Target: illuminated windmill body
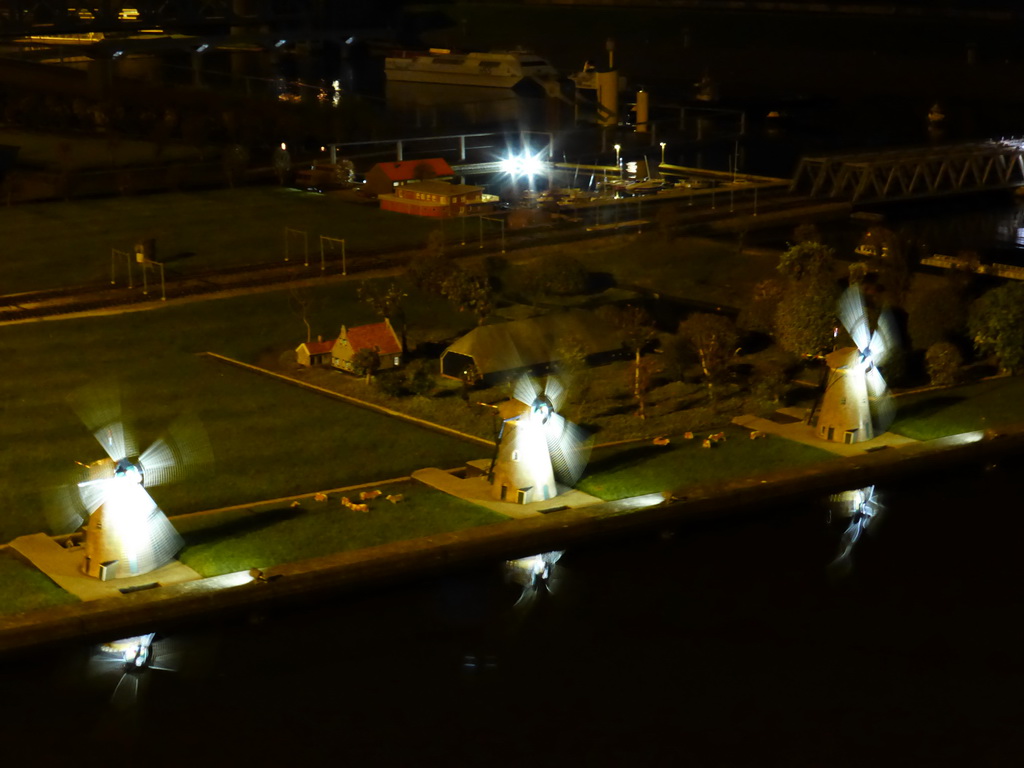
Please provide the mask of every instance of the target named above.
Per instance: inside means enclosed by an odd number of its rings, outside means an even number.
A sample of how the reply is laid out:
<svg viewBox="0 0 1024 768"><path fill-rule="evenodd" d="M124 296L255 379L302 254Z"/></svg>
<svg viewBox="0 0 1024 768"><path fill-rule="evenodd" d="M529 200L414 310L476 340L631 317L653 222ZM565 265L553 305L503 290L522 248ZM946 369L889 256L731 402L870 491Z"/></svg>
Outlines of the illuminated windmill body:
<svg viewBox="0 0 1024 768"><path fill-rule="evenodd" d="M564 390L557 380L549 378L542 389L531 378L523 377L516 382L512 399L501 406L502 428L498 438L497 454L491 470L492 495L499 500L525 504L552 498L560 493L559 484L570 487L579 479L587 461L590 446L585 431L568 421L557 412L564 397Z"/></svg>
<svg viewBox="0 0 1024 768"><path fill-rule="evenodd" d="M859 288L850 287L839 302L839 318L856 346L839 349L825 357L830 372L817 423L817 435L823 439L835 442L854 443L870 440L886 431L894 419L894 406L886 384L878 368L890 355L896 340L894 324L890 315L883 311L873 332L870 327L870 322Z"/></svg>
<svg viewBox="0 0 1024 768"><path fill-rule="evenodd" d="M87 575L106 580L136 576L155 570L171 562L183 544L183 540L146 489L177 480L192 464L209 462L210 451L202 428L196 423L183 420L176 423L167 434L141 453L137 452L134 441L121 419L119 397L115 390L78 395L73 406L109 456L84 466L76 482L65 489L60 510L61 518L54 526L64 530L73 530L85 523L85 571Z"/></svg>

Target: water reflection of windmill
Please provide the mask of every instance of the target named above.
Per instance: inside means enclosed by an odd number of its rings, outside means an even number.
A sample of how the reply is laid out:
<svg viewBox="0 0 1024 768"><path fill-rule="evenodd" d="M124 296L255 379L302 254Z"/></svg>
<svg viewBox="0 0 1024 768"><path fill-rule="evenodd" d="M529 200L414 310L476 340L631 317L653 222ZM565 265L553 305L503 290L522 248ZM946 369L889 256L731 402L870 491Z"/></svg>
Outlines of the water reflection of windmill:
<svg viewBox="0 0 1024 768"><path fill-rule="evenodd" d="M75 482L63 488L54 527L60 530L75 530L85 522L85 571L87 575L105 580L145 574L169 563L184 544L182 539L146 489L179 480L189 471L209 464L212 455L204 432L197 421L180 418L165 435L140 453L130 431L122 419L120 393L113 385L79 390L72 398L72 406L106 452L108 457L83 465Z"/></svg>
<svg viewBox="0 0 1024 768"><path fill-rule="evenodd" d="M506 561L505 567L508 580L522 587L522 592L516 603L516 607L530 604L542 590L552 594L555 590L556 574L556 564L565 552L558 550L532 556Z"/></svg>
<svg viewBox="0 0 1024 768"><path fill-rule="evenodd" d="M553 498L561 492L557 484L572 487L582 474L589 455L590 441L586 431L565 419L558 411L564 401L565 389L556 379L548 377L542 387L527 375L516 380L511 399L498 407L503 422L497 439L496 454L489 473L494 498L524 504Z"/></svg>
<svg viewBox="0 0 1024 768"><path fill-rule="evenodd" d="M849 518L849 523L842 537L838 553L832 564L833 567L845 568L849 566L849 560L853 549L861 536L882 513L883 508L877 496L875 486L870 486L863 488L834 494L829 498L830 506L840 517Z"/></svg>
<svg viewBox="0 0 1024 768"><path fill-rule="evenodd" d="M873 332L860 290L852 286L842 296L838 309L840 321L849 334L855 346L838 349L825 357L830 372L817 423L818 436L829 441L851 443L867 441L887 431L893 420L895 413L893 401L878 366L884 364L892 352L897 338L893 319L887 311L881 312Z"/></svg>
<svg viewBox="0 0 1024 768"><path fill-rule="evenodd" d="M116 681L109 701L118 708L129 708L137 703L143 678L147 671L177 672L177 663L173 658L178 654L170 649L166 641L157 641L155 632L104 643L96 648L89 660L87 670L88 676L95 679Z"/></svg>

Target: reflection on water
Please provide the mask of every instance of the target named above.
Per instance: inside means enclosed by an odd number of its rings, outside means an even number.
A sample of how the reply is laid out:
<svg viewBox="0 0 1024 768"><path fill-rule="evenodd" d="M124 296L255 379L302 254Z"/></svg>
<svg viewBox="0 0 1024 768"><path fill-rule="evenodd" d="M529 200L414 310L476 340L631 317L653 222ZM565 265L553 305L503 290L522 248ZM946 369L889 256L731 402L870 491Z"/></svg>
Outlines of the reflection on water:
<svg viewBox="0 0 1024 768"><path fill-rule="evenodd" d="M173 732L175 753L256 765L337 760L376 765L480 764L581 761L588 765L890 765L897 750L902 764L986 765L1019 747L1022 626L1018 616L1024 573L1018 553L1024 523L1014 512L1022 490L1019 458L990 471L970 468L876 491L885 497L886 523L855 543L856 566L843 580L830 579L829 564L845 546L844 517L826 523L829 499L812 499L715 523L680 525L671 536L651 532L507 566L501 565L247 617L228 617L172 635L184 650L177 674L143 673L133 715L111 721L113 681L86 681L75 649L61 649L3 665L2 722L34 747L37 761L60 759L68 745L46 738L52 723L39 712L76 712L74 750L93 753L112 744L152 752Z"/></svg>
<svg viewBox="0 0 1024 768"><path fill-rule="evenodd" d="M841 521L847 521L847 525L840 542L838 554L829 567L836 573L844 575L849 573L852 566L851 557L854 547L864 533L881 515L883 507L879 499L874 485L863 488L845 491L831 496L829 500L829 513L830 521L833 514Z"/></svg>

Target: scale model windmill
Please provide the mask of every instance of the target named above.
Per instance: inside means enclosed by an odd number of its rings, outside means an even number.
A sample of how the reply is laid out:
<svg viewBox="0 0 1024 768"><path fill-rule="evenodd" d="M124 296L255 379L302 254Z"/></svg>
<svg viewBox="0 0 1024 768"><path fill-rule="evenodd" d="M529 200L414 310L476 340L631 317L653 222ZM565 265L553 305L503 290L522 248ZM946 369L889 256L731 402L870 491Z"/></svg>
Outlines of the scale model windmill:
<svg viewBox="0 0 1024 768"><path fill-rule="evenodd" d="M825 357L830 371L817 422L817 435L823 439L835 442L854 443L870 440L886 431L894 419L894 405L886 384L878 368L889 356L896 342L894 321L888 312L883 312L879 317L873 333L860 290L852 285L841 297L838 308L839 319L856 346L838 349Z"/></svg>
<svg viewBox="0 0 1024 768"><path fill-rule="evenodd" d="M208 463L212 455L204 432L198 423L183 419L175 422L166 434L140 453L130 432L122 421L120 397L116 387L78 391L72 399L72 406L106 452L107 457L82 466L77 481L64 488L54 527L65 531L78 529L85 522L85 574L104 580L129 577L147 573L170 563L183 545L183 540L146 489L178 480L189 470Z"/></svg>
<svg viewBox="0 0 1024 768"><path fill-rule="evenodd" d="M586 431L567 420L557 412L564 400L565 389L555 378L548 378L542 388L528 376L522 376L514 385L513 398L499 407L502 425L490 474L493 494L496 499L524 504L549 499L559 494L558 483L571 487L579 478L588 461L590 443Z"/></svg>

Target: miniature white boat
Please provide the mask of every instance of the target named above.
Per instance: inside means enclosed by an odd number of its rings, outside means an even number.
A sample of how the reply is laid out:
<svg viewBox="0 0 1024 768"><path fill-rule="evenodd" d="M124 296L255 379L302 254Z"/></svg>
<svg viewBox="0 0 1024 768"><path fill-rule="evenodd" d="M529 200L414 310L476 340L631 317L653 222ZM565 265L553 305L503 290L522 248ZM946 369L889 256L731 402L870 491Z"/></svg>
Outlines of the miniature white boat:
<svg viewBox="0 0 1024 768"><path fill-rule="evenodd" d="M431 51L390 56L385 59L385 75L390 81L504 88L511 88L528 78L540 81L554 81L559 74L546 60L531 52L519 50L486 52L454 53L446 49L431 49Z"/></svg>

